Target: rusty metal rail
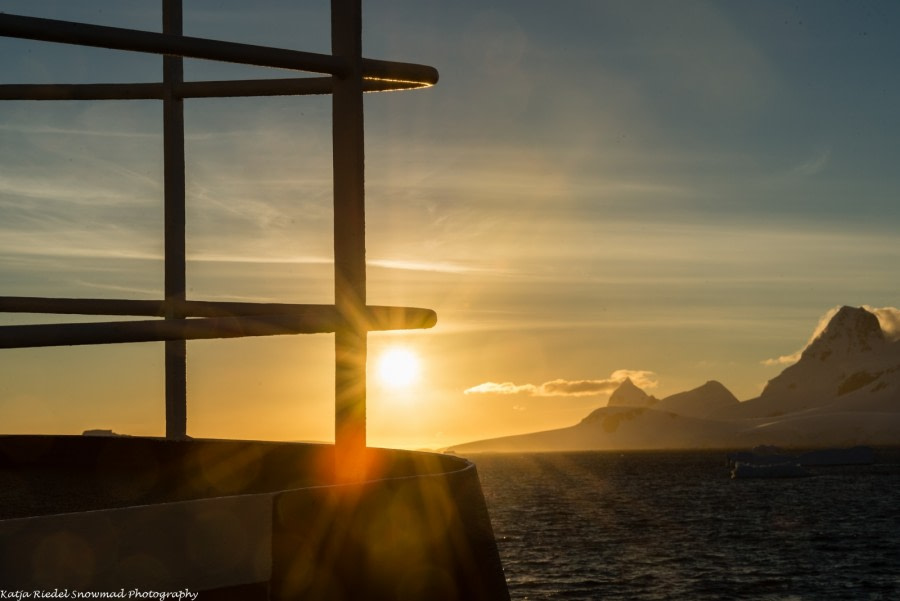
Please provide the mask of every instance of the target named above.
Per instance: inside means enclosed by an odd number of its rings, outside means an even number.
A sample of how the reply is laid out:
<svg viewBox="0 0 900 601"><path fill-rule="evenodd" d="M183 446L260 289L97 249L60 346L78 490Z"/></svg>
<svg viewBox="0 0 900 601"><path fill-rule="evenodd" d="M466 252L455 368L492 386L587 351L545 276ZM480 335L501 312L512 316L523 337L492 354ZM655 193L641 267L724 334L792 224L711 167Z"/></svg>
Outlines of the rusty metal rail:
<svg viewBox="0 0 900 601"><path fill-rule="evenodd" d="M363 58L361 0L331 0L332 51L330 55L193 37L182 35L182 0L162 0L162 33L0 13L0 36L163 55L163 82L123 84L95 83L54 85L9 83L0 85L0 100L35 100L40 101L152 99L163 100L165 265L164 300L84 299L0 296L0 312L155 317L159 319L57 324L10 325L0 327L0 348L10 348L159 341L166 341L166 436L176 438L186 436L186 340L314 333L335 333L335 441L339 479L359 480L364 471L367 333L374 330L429 328L436 323L436 313L427 309L367 305L366 292L363 93L411 89L435 85L439 73L431 66ZM328 94L333 97L334 259L335 301L333 305L216 302L187 300L185 271L184 100L192 98ZM183 81L183 57L316 73L321 76L227 81Z"/></svg>

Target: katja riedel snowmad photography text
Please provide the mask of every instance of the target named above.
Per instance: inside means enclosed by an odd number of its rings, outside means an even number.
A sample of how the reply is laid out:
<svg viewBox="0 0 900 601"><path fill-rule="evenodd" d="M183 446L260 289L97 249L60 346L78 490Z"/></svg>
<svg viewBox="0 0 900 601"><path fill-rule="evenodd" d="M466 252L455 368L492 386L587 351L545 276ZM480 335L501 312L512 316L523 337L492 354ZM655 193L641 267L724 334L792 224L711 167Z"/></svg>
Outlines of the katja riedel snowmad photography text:
<svg viewBox="0 0 900 601"><path fill-rule="evenodd" d="M65 589L39 590L10 590L0 589L0 600L7 599L14 599L18 601L29 599L125 599L171 601L196 601L200 593L184 589L173 591L160 591L124 588L114 591L96 591Z"/></svg>

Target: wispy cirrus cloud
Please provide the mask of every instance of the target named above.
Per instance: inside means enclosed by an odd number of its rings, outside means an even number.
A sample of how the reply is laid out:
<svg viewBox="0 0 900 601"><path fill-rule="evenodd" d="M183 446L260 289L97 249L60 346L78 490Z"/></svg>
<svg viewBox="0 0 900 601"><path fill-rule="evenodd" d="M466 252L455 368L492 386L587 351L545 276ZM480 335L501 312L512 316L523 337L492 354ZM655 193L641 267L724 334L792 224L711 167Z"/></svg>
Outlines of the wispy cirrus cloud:
<svg viewBox="0 0 900 601"><path fill-rule="evenodd" d="M512 382L505 382L501 383L491 382L486 382L476 386L466 389L463 394L487 394L510 395L523 393L528 394L535 394L538 388L532 384L517 385Z"/></svg>
<svg viewBox="0 0 900 601"><path fill-rule="evenodd" d="M792 170L794 174L802 176L813 176L823 171L827 166L830 160L831 154L830 148L820 148L811 156L803 162L795 166Z"/></svg>
<svg viewBox="0 0 900 601"><path fill-rule="evenodd" d="M629 370L624 369L614 371L608 378L600 379L569 380L561 379L551 380L538 385L528 383L524 384L518 384L511 382L486 382L465 390L464 394L524 395L543 397L557 397L562 396L577 397L610 394L629 377L635 385L641 388L655 388L658 384L655 373L647 370Z"/></svg>
<svg viewBox="0 0 900 601"><path fill-rule="evenodd" d="M387 259L369 259L366 264L376 267L408 271L419 271L455 274L481 273L486 274L491 274L504 273L500 270L496 269L485 268L474 265L444 261L426 261Z"/></svg>

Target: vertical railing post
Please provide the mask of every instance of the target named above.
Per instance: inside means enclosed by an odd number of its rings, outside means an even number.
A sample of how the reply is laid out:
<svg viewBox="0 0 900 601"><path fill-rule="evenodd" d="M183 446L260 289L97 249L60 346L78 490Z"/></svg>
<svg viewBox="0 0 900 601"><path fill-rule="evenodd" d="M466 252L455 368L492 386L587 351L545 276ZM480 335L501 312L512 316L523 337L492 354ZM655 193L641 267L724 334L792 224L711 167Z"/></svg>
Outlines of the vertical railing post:
<svg viewBox="0 0 900 601"><path fill-rule="evenodd" d="M366 298L364 156L364 131L362 81L362 15L361 0L331 0L332 54L346 60L350 69L345 77L334 76L332 127L333 137L335 305L342 319L335 335L335 445L337 478L342 481L362 480L365 472L366 426L366 375L367 325L365 317Z"/></svg>
<svg viewBox="0 0 900 601"><path fill-rule="evenodd" d="M163 56L164 99L163 104L164 138L164 228L165 232L164 291L166 306L166 319L184 319L180 306L186 298L185 235L185 177L183 100L176 95L176 88L183 80L183 59L179 56ZM186 340L165 341L166 438L182 438L186 436ZM182 7L181 0L163 0L163 34L183 35Z"/></svg>

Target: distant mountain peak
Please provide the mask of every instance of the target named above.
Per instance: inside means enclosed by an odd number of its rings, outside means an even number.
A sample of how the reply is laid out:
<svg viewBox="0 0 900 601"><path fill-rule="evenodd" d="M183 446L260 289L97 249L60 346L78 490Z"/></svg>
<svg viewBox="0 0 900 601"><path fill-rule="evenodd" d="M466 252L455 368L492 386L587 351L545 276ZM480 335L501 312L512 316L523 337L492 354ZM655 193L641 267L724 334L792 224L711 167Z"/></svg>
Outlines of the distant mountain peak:
<svg viewBox="0 0 900 601"><path fill-rule="evenodd" d="M643 390L633 383L631 379L627 377L610 396L608 406L647 407L652 405L658 401L655 397L646 394Z"/></svg>
<svg viewBox="0 0 900 601"><path fill-rule="evenodd" d="M773 416L830 406L851 408L853 403L885 409L896 406L896 390L900 383L900 343L889 342L876 315L864 308L842 306L801 353L800 360L769 381L758 399L753 399L746 404L745 415Z"/></svg>
<svg viewBox="0 0 900 601"><path fill-rule="evenodd" d="M709 380L704 384L692 390L674 394L662 399L654 408L659 410L697 417L707 417L717 410L738 405L739 401L723 384L715 380Z"/></svg>
<svg viewBox="0 0 900 601"><path fill-rule="evenodd" d="M877 317L865 309L846 306L842 306L819 334L806 348L801 355L801 360L818 359L819 361L871 352L879 349L885 344L886 340Z"/></svg>
<svg viewBox="0 0 900 601"><path fill-rule="evenodd" d="M720 382L716 380L709 380L701 386L700 385L699 389L714 389L718 390L723 389L727 390L727 388Z"/></svg>
<svg viewBox="0 0 900 601"><path fill-rule="evenodd" d="M736 403L740 402L724 384L716 380L709 380L697 389L697 391L714 398L716 401L723 402L727 404Z"/></svg>

